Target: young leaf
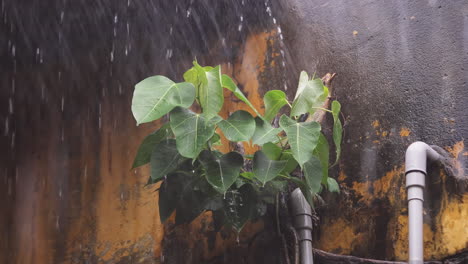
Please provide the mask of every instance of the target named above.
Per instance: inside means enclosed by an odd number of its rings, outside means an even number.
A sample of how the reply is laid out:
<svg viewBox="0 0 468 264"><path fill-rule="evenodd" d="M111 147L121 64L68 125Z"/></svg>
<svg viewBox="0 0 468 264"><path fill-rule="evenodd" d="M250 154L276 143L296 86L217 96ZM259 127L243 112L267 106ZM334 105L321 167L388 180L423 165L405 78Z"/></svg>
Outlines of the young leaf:
<svg viewBox="0 0 468 264"><path fill-rule="evenodd" d="M253 172L244 172L240 173L240 176L244 178L249 180L253 180L255 176Z"/></svg>
<svg viewBox="0 0 468 264"><path fill-rule="evenodd" d="M335 179L331 178L328 178L327 181L328 190L331 192L337 192L339 193L340 191L339 186Z"/></svg>
<svg viewBox="0 0 468 264"><path fill-rule="evenodd" d="M315 194L319 192L321 188L322 174L322 166L320 161L317 157L313 156L303 165L303 169L306 182L308 186L314 194Z"/></svg>
<svg viewBox="0 0 468 264"><path fill-rule="evenodd" d="M194 86L194 87L198 88L199 84L198 73L197 69L194 67L192 67L183 74L183 77L185 81L193 84Z"/></svg>
<svg viewBox="0 0 468 264"><path fill-rule="evenodd" d="M321 133L320 134L318 142L318 143L313 153L316 157L318 157L320 161L322 166L323 174L322 183L325 184L327 183L328 174L329 158L329 145L327 140L325 136Z"/></svg>
<svg viewBox="0 0 468 264"><path fill-rule="evenodd" d="M227 89L231 91L235 96L249 106L254 112L257 116L261 117L261 116L254 106L251 103L243 93L237 86L234 82L228 75L224 74L222 76L222 86Z"/></svg>
<svg viewBox="0 0 468 264"><path fill-rule="evenodd" d="M273 127L267 122L256 116L255 120L256 126L254 134L252 138L253 143L261 146L262 145L268 142L272 142L277 140L277 135L283 130L280 128L275 128Z"/></svg>
<svg viewBox="0 0 468 264"><path fill-rule="evenodd" d="M183 157L195 159L202 150L209 139L213 136L215 128L211 122L207 122L204 117L187 109L177 107L170 113L170 120L171 128L175 135L177 144L177 149Z"/></svg>
<svg viewBox="0 0 468 264"><path fill-rule="evenodd" d="M199 101L202 108L204 117L208 120L217 115L223 106L224 100L223 92L221 82L221 74L220 65L208 71L203 72L207 82L202 81L199 87L198 94ZM202 77L201 79L199 75L200 80L204 78Z"/></svg>
<svg viewBox="0 0 468 264"><path fill-rule="evenodd" d="M243 164L243 158L240 154L235 152L231 152L221 156L220 158L215 157L210 151L204 150L200 155L199 159L205 170L206 174L206 179L217 191L221 193L225 193L229 188L236 180L239 176L240 170Z"/></svg>
<svg viewBox="0 0 468 264"><path fill-rule="evenodd" d="M219 134L215 133L214 134L210 140L210 144L213 146L222 145L221 142L221 138Z"/></svg>
<svg viewBox="0 0 468 264"><path fill-rule="evenodd" d="M132 102L132 111L138 125L142 123L150 122L158 119L172 110L175 106L187 107L191 106L195 98L195 87L190 83L185 82L181 83L176 83L169 79L163 76L154 76L145 79L137 84L136 84Z"/></svg>
<svg viewBox="0 0 468 264"><path fill-rule="evenodd" d="M240 110L233 113L227 120L223 120L218 123L218 127L222 130L227 139L231 141L249 141L254 133L255 129L255 122L253 117L249 113L245 111Z"/></svg>
<svg viewBox="0 0 468 264"><path fill-rule="evenodd" d="M299 123L295 121L284 115L282 115L280 119L280 125L284 130L288 137L291 148L292 153L294 157L301 167L303 167L304 163L311 159L313 155L313 151L317 145L320 133L321 127L319 123L313 121L311 122L303 122Z"/></svg>
<svg viewBox="0 0 468 264"><path fill-rule="evenodd" d="M284 168L287 162L288 161L281 161L271 160L261 151L257 151L254 156L253 163L253 172L258 180L265 186L266 182L267 182L275 178Z"/></svg>
<svg viewBox="0 0 468 264"><path fill-rule="evenodd" d="M287 175L296 169L298 165L297 161L295 159L292 154L290 150L289 150L282 152L281 159L279 160L283 160L287 161L287 162L284 169L282 170L280 174L284 174Z"/></svg>
<svg viewBox="0 0 468 264"><path fill-rule="evenodd" d="M282 148L275 144L271 142L267 142L269 143L264 144L262 148L262 151L269 159L274 160L278 160L280 157L282 153Z"/></svg>
<svg viewBox="0 0 468 264"><path fill-rule="evenodd" d="M180 164L185 158L180 155L176 147L176 143L174 139L167 139L169 140L164 140L157 144L154 149L151 156L151 177L153 181L161 179L168 174L172 172L177 169Z"/></svg>
<svg viewBox="0 0 468 264"><path fill-rule="evenodd" d="M166 123L160 128L146 137L143 141L139 147L135 158L132 167L132 169L146 164L150 162L152 152L154 148L160 141L164 139L172 133L170 129L169 123Z"/></svg>
<svg viewBox="0 0 468 264"><path fill-rule="evenodd" d="M265 114L264 116L265 120L270 122L277 114L282 107L288 103L287 100L286 96L284 92L280 90L271 90L266 93L263 98L265 107Z"/></svg>
<svg viewBox="0 0 468 264"><path fill-rule="evenodd" d="M315 111L313 107L317 107L321 106L323 102L326 98L328 96L328 89L325 87L320 79L309 80L307 73L304 71L302 71L300 77L298 86L294 101L292 105L291 116L299 116L309 112L313 113ZM327 93L326 95L323 94Z"/></svg>
<svg viewBox="0 0 468 264"><path fill-rule="evenodd" d="M339 160L341 152L342 131L342 126L341 122L339 118L339 114L341 109L341 104L337 101L333 101L332 104L332 112L334 120L333 133L333 138L336 150L336 160L334 164L337 164Z"/></svg>

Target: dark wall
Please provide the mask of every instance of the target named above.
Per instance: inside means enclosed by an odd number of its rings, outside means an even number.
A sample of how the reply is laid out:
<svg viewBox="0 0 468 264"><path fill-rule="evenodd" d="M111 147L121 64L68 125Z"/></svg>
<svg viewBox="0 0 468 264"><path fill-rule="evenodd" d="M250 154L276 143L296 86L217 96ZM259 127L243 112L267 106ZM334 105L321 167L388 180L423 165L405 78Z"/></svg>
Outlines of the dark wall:
<svg viewBox="0 0 468 264"><path fill-rule="evenodd" d="M145 135L156 128L157 124L147 124L137 128L131 114L130 107L134 84L148 76L162 74L178 81L195 58L202 64L209 65L233 63L248 35L265 30L272 22L266 22L265 3L249 0L232 2L228 1L91 0L75 1L60 0L42 1L18 0L2 0L0 30L0 220L0 263L99 263L105 261L112 263L127 263L133 258L151 263L160 262L164 228L159 221L156 188L144 188L148 173L146 168L130 172L133 157L139 144Z"/></svg>

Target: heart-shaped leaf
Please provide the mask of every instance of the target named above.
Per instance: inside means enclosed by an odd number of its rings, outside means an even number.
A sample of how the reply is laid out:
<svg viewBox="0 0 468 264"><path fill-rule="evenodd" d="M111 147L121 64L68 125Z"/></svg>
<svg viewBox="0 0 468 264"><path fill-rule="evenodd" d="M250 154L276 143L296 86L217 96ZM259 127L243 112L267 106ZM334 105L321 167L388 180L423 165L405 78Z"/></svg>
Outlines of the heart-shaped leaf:
<svg viewBox="0 0 468 264"><path fill-rule="evenodd" d="M288 103L286 96L286 95L283 91L279 90L272 90L267 92L264 96L265 113L264 117L266 121L271 121L277 114L282 107Z"/></svg>
<svg viewBox="0 0 468 264"><path fill-rule="evenodd" d="M303 122L299 123L295 121L284 115L282 115L280 119L280 125L285 131L288 138L292 153L294 157L301 167L306 162L312 157L313 151L317 145L320 133L321 127L319 123L313 121L311 122Z"/></svg>
<svg viewBox="0 0 468 264"><path fill-rule="evenodd" d="M171 173L176 170L181 163L186 159L181 156L176 147L176 141L173 139L168 139L162 141L156 145L152 153L151 158L151 177L153 181L156 181Z"/></svg>
<svg viewBox="0 0 468 264"><path fill-rule="evenodd" d="M327 183L328 174L329 158L329 145L327 140L325 136L321 133L320 134L319 139L316 147L313 152L316 157L318 157L321 162L322 168L323 170L322 175L323 173L322 183L325 184Z"/></svg>
<svg viewBox="0 0 468 264"><path fill-rule="evenodd" d="M146 137L143 141L139 147L135 158L132 167L132 169L146 164L150 162L152 152L155 146L162 140L169 136L172 132L169 123L167 123L157 130Z"/></svg>
<svg viewBox="0 0 468 264"><path fill-rule="evenodd" d="M239 176L240 170L243 164L243 157L239 153L233 152L228 153L218 158L209 151L205 150L200 155L199 159L203 166L205 170L207 180L217 191L221 193L225 193L231 186L236 180Z"/></svg>
<svg viewBox="0 0 468 264"><path fill-rule="evenodd" d="M303 165L303 170L306 182L308 186L314 194L320 193L319 192L321 188L322 176L322 166L320 161L317 157L313 156Z"/></svg>
<svg viewBox="0 0 468 264"><path fill-rule="evenodd" d="M238 234L247 222L247 221L251 219L255 212L257 198L254 190L251 185L245 184L238 190L231 190L227 192L224 201L224 211L226 218L227 224L233 228Z"/></svg>
<svg viewBox="0 0 468 264"><path fill-rule="evenodd" d="M187 109L177 107L170 113L170 120L171 128L175 135L177 143L177 149L182 156L193 159L197 157L204 147L207 141L213 136L215 129L214 124L206 121L204 117Z"/></svg>
<svg viewBox="0 0 468 264"><path fill-rule="evenodd" d="M191 182L190 178L186 175L182 174L171 174L161 185L159 189L159 202L158 200L159 208L159 212L161 223L164 223L170 216L176 208L182 195L186 188L191 188L187 186L189 186Z"/></svg>
<svg viewBox="0 0 468 264"><path fill-rule="evenodd" d="M198 92L198 98L201 106L203 110L204 117L208 120L217 115L223 106L224 100L223 92L221 82L221 73L220 66L216 67L203 73L199 72L199 79L204 81L206 77L206 83L203 81L201 81Z"/></svg>
<svg viewBox="0 0 468 264"><path fill-rule="evenodd" d="M222 76L222 85L223 87L228 89L229 90L239 99L249 106L254 112L257 116L261 117L261 116L256 109L247 98L243 93L237 86L234 82L228 75L224 74Z"/></svg>
<svg viewBox="0 0 468 264"><path fill-rule="evenodd" d="M253 143L261 146L262 145L268 142L273 142L278 140L278 139L277 135L283 130L280 128L275 128L273 127L267 122L256 116L255 120L256 126L254 134L252 138Z"/></svg>
<svg viewBox="0 0 468 264"><path fill-rule="evenodd" d="M145 79L137 84L136 84L132 102L132 111L138 125L142 123L150 122L158 119L172 110L175 106L188 107L193 103L195 96L195 87L190 83L185 82L181 83L176 83L164 76L154 76Z"/></svg>
<svg viewBox="0 0 468 264"><path fill-rule="evenodd" d="M325 87L320 79L316 79L310 80L306 72L302 70L299 80L297 91L292 106L291 112L291 116L299 116L306 113L310 112L311 113L315 112L314 107L320 107L328 95L328 88Z"/></svg>
<svg viewBox="0 0 468 264"><path fill-rule="evenodd" d="M264 185L269 181L275 178L284 168L287 162L288 161L281 161L271 160L261 151L257 151L254 156L253 163L253 172L258 180Z"/></svg>
<svg viewBox="0 0 468 264"><path fill-rule="evenodd" d="M334 164L337 164L339 160L341 152L342 131L343 130L341 122L339 118L339 114L341 109L341 104L337 101L333 101L332 104L332 112L334 120L333 133L333 140L335 145L336 153L336 159Z"/></svg>
<svg viewBox="0 0 468 264"><path fill-rule="evenodd" d="M249 141L254 133L255 129L255 122L253 117L249 113L245 111L240 110L233 113L227 120L223 120L218 123L218 127L222 130L227 139L231 141Z"/></svg>

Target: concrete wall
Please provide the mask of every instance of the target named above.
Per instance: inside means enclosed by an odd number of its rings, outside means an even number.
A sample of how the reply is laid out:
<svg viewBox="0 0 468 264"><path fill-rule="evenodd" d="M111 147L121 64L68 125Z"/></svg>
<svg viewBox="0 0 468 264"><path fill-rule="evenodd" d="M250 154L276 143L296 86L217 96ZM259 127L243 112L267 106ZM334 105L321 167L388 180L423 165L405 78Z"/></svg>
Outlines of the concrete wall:
<svg viewBox="0 0 468 264"><path fill-rule="evenodd" d="M385 259L406 259L406 220L403 166L403 151L413 140L422 140L445 147L457 158L459 175L465 175L467 153L463 139L468 137L468 123L466 77L468 42L468 5L462 1L319 1L221 1L52 1L3 0L1 5L0 46L0 202L0 263L182 263L199 263L207 259L214 263L273 263L277 260L278 248L273 219L269 217L249 225L237 245L235 234L215 231L209 213L202 215L190 225L178 228L159 222L156 187L144 188L148 174L148 168L129 171L139 142L159 124L147 124L137 128L129 109L134 84L149 75L162 74L178 79L194 58L207 65L223 64L223 72L231 74L253 103L260 107L263 94L270 89L283 89L293 98L298 75L302 69L322 75L328 72L338 72L333 87L336 96L342 103L346 120L342 162L333 171L343 190L341 195L324 196L328 204L321 208L319 228L315 231L316 247L338 253ZM441 258L467 249L468 240L468 194L434 166L427 194L425 227L427 258ZM221 112L224 116L244 106L226 94L227 107Z"/></svg>

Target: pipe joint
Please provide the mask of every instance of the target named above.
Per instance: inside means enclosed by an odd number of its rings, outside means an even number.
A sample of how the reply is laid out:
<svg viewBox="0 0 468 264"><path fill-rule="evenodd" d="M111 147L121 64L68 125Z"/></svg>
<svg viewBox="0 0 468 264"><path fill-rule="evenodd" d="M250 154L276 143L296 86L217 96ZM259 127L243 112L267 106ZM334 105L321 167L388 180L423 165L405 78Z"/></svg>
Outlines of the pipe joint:
<svg viewBox="0 0 468 264"><path fill-rule="evenodd" d="M405 172L408 173L414 171L418 171L427 174L426 170L427 166L427 160L435 161L441 159L441 155L439 154L432 148L424 142L417 141L413 143L407 148L405 158Z"/></svg>
<svg viewBox="0 0 468 264"><path fill-rule="evenodd" d="M426 174L422 172L418 171L411 171L406 174L406 188L410 189L409 188L414 186L418 187L425 188L425 180Z"/></svg>
<svg viewBox="0 0 468 264"><path fill-rule="evenodd" d="M413 186L412 188L408 188L408 198L407 196L408 201L415 200L417 200L424 201L423 192L424 189L422 187L418 186Z"/></svg>

